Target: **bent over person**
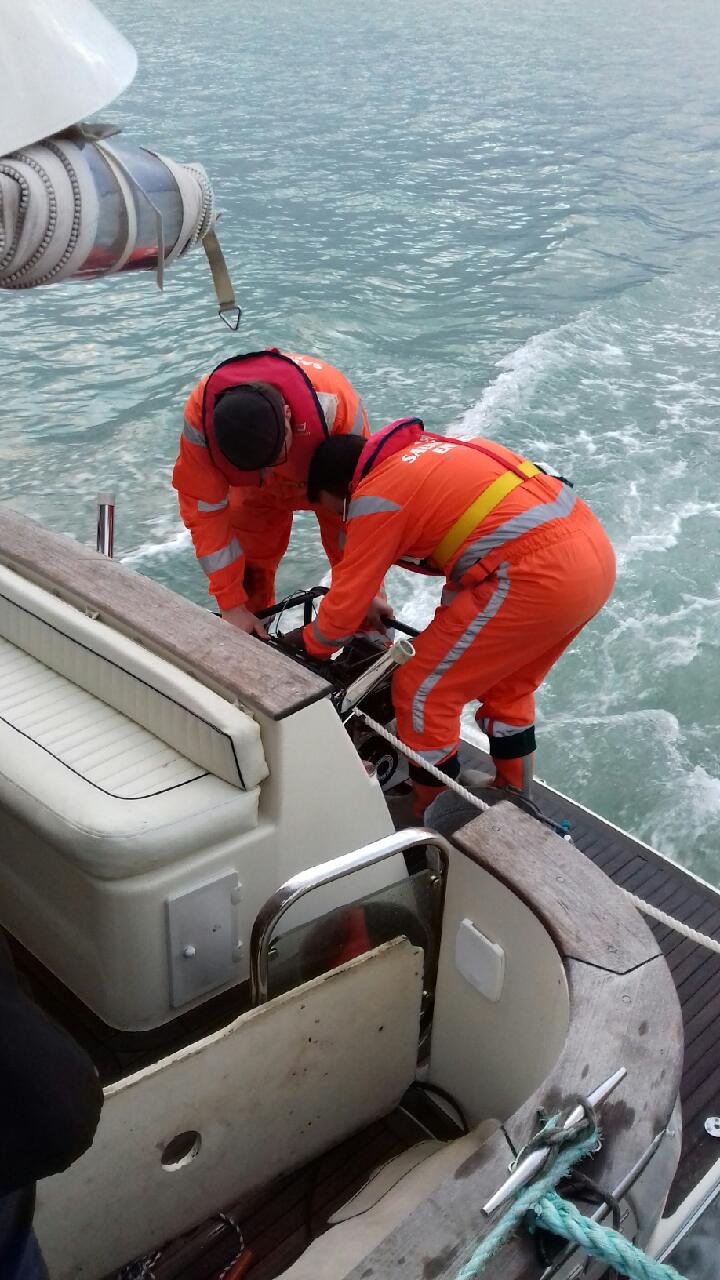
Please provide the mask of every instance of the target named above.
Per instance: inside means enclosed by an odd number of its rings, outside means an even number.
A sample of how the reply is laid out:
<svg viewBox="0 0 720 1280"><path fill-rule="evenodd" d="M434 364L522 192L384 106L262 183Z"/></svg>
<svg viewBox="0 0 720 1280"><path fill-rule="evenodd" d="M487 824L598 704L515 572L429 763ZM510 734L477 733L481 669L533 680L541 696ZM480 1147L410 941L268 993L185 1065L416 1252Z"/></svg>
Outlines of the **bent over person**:
<svg viewBox="0 0 720 1280"><path fill-rule="evenodd" d="M310 464L309 499L339 513L347 503L347 538L344 554L315 620L296 636L312 656L328 657L353 635L392 563L446 577L441 603L428 627L415 640L416 657L396 669L391 687L399 738L450 777L457 777L461 711L466 703L479 698L478 723L489 737L497 785L509 785L529 795L535 746L534 693L557 659L608 598L615 580L615 557L609 541L598 520L564 480L550 476L505 447L482 439L465 442L426 434L420 419L403 419L364 441L348 438L321 443ZM443 788L415 763L410 767L420 813Z"/></svg>
<svg viewBox="0 0 720 1280"><path fill-rule="evenodd" d="M274 602L275 573L289 543L294 511L315 509L322 541L331 566L337 563L341 554L342 519L334 511L311 504L307 496L308 467L314 450L325 439L350 433L364 439L370 431L362 402L348 380L337 369L314 357L287 354L271 349L227 359L196 385L187 402L179 455L173 473L173 485L178 492L181 516L191 534L197 557L208 577L210 594L215 596L223 617L243 630L264 636L265 630L254 614Z"/></svg>

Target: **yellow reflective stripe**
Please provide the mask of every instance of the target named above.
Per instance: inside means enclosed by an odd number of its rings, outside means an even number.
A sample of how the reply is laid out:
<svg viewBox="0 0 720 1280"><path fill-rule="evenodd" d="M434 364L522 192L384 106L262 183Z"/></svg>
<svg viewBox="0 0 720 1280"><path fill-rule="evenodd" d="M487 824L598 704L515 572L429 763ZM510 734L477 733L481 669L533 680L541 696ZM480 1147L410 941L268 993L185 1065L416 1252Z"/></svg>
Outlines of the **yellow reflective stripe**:
<svg viewBox="0 0 720 1280"><path fill-rule="evenodd" d="M443 568L477 526L502 502L505 497L523 482L522 478L514 472L509 471L502 474L486 488L464 513L456 521L431 554L431 558L439 568ZM520 462L518 468L527 479L539 474L539 468L528 462Z"/></svg>

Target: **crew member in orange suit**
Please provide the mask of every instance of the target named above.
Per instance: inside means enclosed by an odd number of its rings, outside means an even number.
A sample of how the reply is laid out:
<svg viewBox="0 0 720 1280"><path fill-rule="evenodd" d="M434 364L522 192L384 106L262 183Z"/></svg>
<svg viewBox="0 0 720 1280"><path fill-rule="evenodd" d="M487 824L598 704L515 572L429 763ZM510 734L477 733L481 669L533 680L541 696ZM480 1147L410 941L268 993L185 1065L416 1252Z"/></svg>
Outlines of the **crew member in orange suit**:
<svg viewBox="0 0 720 1280"><path fill-rule="evenodd" d="M369 433L367 417L358 393L338 370L314 357L291 355L272 349L228 359L197 384L186 403L185 421L173 475L183 521L190 530L196 554L209 579L209 593L215 597L224 618L241 629L264 637L266 633L255 612L274 603L275 574L289 541L294 511L315 509L322 541L331 566L340 559L343 525L340 515L307 500L308 463L321 441L350 433L362 441Z"/></svg>
<svg viewBox="0 0 720 1280"><path fill-rule="evenodd" d="M392 563L446 577L442 600L430 624L415 641L416 656L396 670L391 687L399 738L450 777L457 777L461 711L468 701L480 699L478 722L489 737L496 782L530 794L534 748L534 693L557 659L608 598L616 578L613 549L600 523L566 481L549 475L504 447L486 440L464 442L428 434L419 419L403 419L364 441L351 438L331 440L320 445L310 465L309 498L340 514L347 507L347 538L343 556L313 623L293 636L313 656L328 657L354 634ZM411 772L420 813L442 789L428 773L413 763Z"/></svg>

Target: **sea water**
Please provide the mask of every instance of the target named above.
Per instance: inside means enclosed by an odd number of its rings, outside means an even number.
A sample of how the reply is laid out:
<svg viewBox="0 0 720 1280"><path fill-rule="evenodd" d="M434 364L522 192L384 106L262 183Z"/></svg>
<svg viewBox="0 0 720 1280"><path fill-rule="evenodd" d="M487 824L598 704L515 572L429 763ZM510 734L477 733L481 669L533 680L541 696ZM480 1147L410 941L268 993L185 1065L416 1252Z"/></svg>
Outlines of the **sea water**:
<svg viewBox="0 0 720 1280"><path fill-rule="evenodd" d="M100 6L137 47L141 66L134 84L101 117L122 124L128 138L208 167L223 214L219 230L244 315L237 335L219 322L202 253L174 266L162 295L147 275L3 296L0 313L2 499L54 528L93 542L95 492L116 489L118 556L200 603L208 596L169 483L186 396L197 378L230 354L269 345L320 355L340 367L360 390L375 428L403 414L419 414L431 430L485 434L570 477L605 525L618 552L619 578L612 600L551 672L538 698L538 772L553 784L716 883L720 878L720 635L720 380L719 7L716 0L605 0L518 0L274 1L106 0ZM280 590L316 583L327 570L312 517L300 517L280 577ZM397 572L391 579L393 604L412 622L428 620L438 593L428 581Z"/></svg>

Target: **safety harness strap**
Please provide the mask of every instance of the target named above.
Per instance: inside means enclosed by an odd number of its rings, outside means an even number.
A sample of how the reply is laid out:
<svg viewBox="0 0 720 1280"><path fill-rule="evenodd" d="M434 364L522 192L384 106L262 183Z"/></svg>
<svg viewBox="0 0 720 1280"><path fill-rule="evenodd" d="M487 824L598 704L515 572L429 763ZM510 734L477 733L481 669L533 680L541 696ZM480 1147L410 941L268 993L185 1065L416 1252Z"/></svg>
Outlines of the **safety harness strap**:
<svg viewBox="0 0 720 1280"><path fill-rule="evenodd" d="M441 570L473 531L503 500L512 491L526 480L540 473L540 468L529 462L522 462L517 465L517 472L523 472L522 476L512 471L505 472L488 485L451 527L431 554L431 559Z"/></svg>
<svg viewBox="0 0 720 1280"><path fill-rule="evenodd" d="M230 329L237 330L242 312L237 304L226 262L215 230L212 226L201 241L208 260L218 303L218 313ZM226 313L234 313L235 322L228 318Z"/></svg>

